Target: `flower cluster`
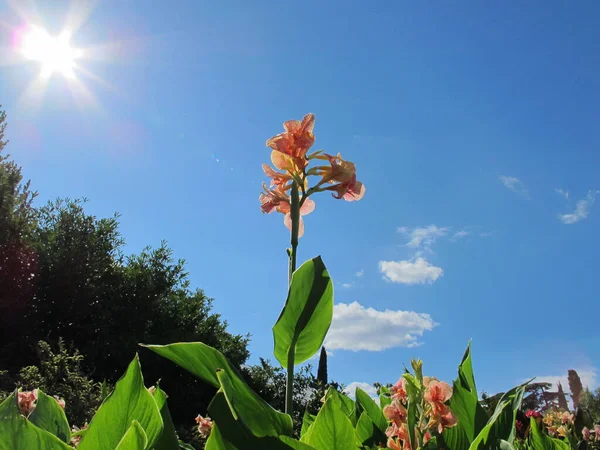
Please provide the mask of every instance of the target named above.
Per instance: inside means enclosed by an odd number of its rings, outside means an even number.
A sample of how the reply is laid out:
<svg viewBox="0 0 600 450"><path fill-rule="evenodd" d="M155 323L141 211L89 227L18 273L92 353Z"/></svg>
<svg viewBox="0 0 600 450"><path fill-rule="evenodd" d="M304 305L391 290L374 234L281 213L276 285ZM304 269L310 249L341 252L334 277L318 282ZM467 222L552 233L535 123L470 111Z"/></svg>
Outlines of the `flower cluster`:
<svg viewBox="0 0 600 450"><path fill-rule="evenodd" d="M207 439L210 434L213 424L212 420L208 417L203 417L200 415L198 415L195 420L198 425L198 431L201 436Z"/></svg>
<svg viewBox="0 0 600 450"><path fill-rule="evenodd" d="M80 428L76 426L72 426L71 433L73 434L71 438L70 442L73 447L78 447L78 446L81 441L83 437L79 432L80 432L87 429L88 425L87 421L81 428Z"/></svg>
<svg viewBox="0 0 600 450"><path fill-rule="evenodd" d="M38 398L38 394L37 389L30 391L19 391L17 394L18 398L17 398L19 410L20 410L21 414L27 417L31 414L36 407ZM66 405L64 399L54 396L53 398L56 400L60 407L64 410Z"/></svg>
<svg viewBox="0 0 600 450"><path fill-rule="evenodd" d="M284 132L267 140L266 145L271 148L271 162L275 168L263 163L263 171L270 179L270 187L263 183L264 192L260 194L261 211L266 214L276 211L284 214L284 223L288 229L292 230L292 190L293 186L301 192L298 199L299 205L299 222L298 237L302 236L304 228L302 217L312 212L316 204L308 197L315 192L330 191L335 198L350 201L360 200L364 196L365 188L363 184L356 179L356 171L355 166L352 162L343 160L341 154L334 156L318 151L308 155L308 151L315 141L315 137L313 132L315 119L313 114L307 114L302 121L292 120L284 123ZM318 160L327 161L329 165L307 168L311 160ZM318 176L322 178L314 186L310 187L308 181L308 176Z"/></svg>
<svg viewBox="0 0 600 450"><path fill-rule="evenodd" d="M442 433L444 429L454 427L458 421L448 405L449 400L452 396L452 389L447 383L440 381L433 377L423 377L421 369L422 362L413 360L412 365L415 370L415 376L408 374L404 374L395 385L390 388L391 403L383 408L383 413L390 423L386 433L388 438L387 447L394 450L411 450L410 430L408 426L409 403L414 402L416 415L415 420L414 439L420 447L424 446L435 433ZM418 446L413 442L413 449Z"/></svg>
<svg viewBox="0 0 600 450"><path fill-rule="evenodd" d="M600 443L600 426L599 424L595 425L593 432L586 427L583 428L582 433L583 440L587 441L588 442L596 442Z"/></svg>
<svg viewBox="0 0 600 450"><path fill-rule="evenodd" d="M572 431L574 422L574 415L568 411L565 411L557 409L553 409L545 413L543 421L547 428L548 434L553 437L565 437L568 433Z"/></svg>

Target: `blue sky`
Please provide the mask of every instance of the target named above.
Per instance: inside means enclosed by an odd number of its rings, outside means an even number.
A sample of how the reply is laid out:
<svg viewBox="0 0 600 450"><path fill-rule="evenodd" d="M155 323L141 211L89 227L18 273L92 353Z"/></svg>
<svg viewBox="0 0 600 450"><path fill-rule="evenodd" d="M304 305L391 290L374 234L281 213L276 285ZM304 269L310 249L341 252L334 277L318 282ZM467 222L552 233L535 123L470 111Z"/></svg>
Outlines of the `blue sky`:
<svg viewBox="0 0 600 450"><path fill-rule="evenodd" d="M258 196L264 179L260 166L270 158L264 140L281 131L281 122L312 112L316 115L316 147L354 161L368 192L360 202L351 204L320 194L315 212L306 218L306 231L299 248L300 261L321 254L335 282L335 320L329 337L331 377L345 383L394 382L413 355L425 359L425 372L451 381L468 340L472 338L478 387L489 392L501 391L533 375L553 380L577 368L590 388L599 384L598 271L600 205L593 205L600 183L600 106L600 4L594 1L496 2L301 2L185 1L156 3L111 0L75 10L67 1L38 2L37 14L17 1L0 5L1 63L0 101L9 114L9 150L45 201L59 196L89 197L88 211L104 217L118 210L129 253L166 239L179 257L187 259L193 285L203 288L235 332L252 334L252 361L272 355L272 327L285 300L287 232L280 216L260 214ZM38 21L53 35L77 23L70 43L85 50L73 81L54 73L43 91L35 88L40 64L22 60L10 46L10 35L27 21Z"/></svg>

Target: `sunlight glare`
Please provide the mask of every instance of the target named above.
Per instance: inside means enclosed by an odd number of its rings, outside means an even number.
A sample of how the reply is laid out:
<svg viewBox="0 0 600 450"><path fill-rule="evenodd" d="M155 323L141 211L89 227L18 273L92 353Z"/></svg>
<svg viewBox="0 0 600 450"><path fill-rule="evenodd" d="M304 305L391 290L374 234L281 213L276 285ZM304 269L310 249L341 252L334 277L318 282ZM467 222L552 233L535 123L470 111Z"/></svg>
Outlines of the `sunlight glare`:
<svg viewBox="0 0 600 450"><path fill-rule="evenodd" d="M64 31L57 37L53 37L46 31L40 28L32 27L23 38L21 45L21 52L24 57L31 60L40 62L42 69L41 75L46 78L55 73L59 73L68 78L74 78L75 60L81 56L81 51L70 46L70 41L71 35L68 31Z"/></svg>

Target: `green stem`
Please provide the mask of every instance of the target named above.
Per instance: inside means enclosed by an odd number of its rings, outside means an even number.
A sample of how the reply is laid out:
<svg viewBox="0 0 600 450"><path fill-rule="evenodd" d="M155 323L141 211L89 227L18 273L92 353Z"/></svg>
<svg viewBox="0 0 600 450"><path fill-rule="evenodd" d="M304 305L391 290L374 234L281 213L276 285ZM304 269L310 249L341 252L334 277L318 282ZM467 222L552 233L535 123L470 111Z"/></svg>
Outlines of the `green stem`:
<svg viewBox="0 0 600 450"><path fill-rule="evenodd" d="M291 188L291 223L292 227L291 232L291 250L288 252L289 256L289 284L291 285L293 273L296 271L296 262L300 214L300 201L299 197L298 184L294 181ZM292 415L293 409L293 386L294 376L295 354L295 343L292 342L288 353L287 366L286 392L285 409L285 413Z"/></svg>

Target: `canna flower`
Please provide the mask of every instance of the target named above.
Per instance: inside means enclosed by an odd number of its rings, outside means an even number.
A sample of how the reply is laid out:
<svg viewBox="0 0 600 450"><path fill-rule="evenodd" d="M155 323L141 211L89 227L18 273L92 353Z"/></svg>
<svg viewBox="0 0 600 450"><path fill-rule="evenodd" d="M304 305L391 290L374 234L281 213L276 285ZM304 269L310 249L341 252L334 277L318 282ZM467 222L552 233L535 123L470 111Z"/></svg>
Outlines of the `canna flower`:
<svg viewBox="0 0 600 450"><path fill-rule="evenodd" d="M195 420L198 425L198 431L200 435L206 438L209 436L212 428L213 424L212 420L208 417L203 417L199 414Z"/></svg>
<svg viewBox="0 0 600 450"><path fill-rule="evenodd" d="M60 398L56 396L54 396L55 399L61 408L64 410L66 405L65 400Z"/></svg>
<svg viewBox="0 0 600 450"><path fill-rule="evenodd" d="M284 190L284 186L277 186L276 188L272 189L267 188L266 184L263 184L264 193L259 196L262 212L268 214L275 210L284 214L284 225L291 231L292 226L290 197ZM300 209L300 216L298 233L298 237L302 236L304 232L304 224L302 218L302 216L309 214L315 210L315 202L309 198L306 198Z"/></svg>
<svg viewBox="0 0 600 450"><path fill-rule="evenodd" d="M556 431L557 432L559 436L564 437L567 435L567 431L568 432L566 427L561 425Z"/></svg>
<svg viewBox="0 0 600 450"><path fill-rule="evenodd" d="M574 419L574 415L571 413L567 411L566 411L562 413L561 418L561 423L564 424L573 423Z"/></svg>
<svg viewBox="0 0 600 450"><path fill-rule="evenodd" d="M407 393L405 389L406 383L405 377L401 377L397 382L397 383L390 388L390 390L393 399L399 399L403 402L406 403L407 399Z"/></svg>
<svg viewBox="0 0 600 450"><path fill-rule="evenodd" d="M585 426L582 430L582 436L585 441L589 441L590 439L591 434L589 429L586 427Z"/></svg>
<svg viewBox="0 0 600 450"><path fill-rule="evenodd" d="M28 391L18 392L18 406L22 415L26 417L35 409L37 398L37 388L32 391Z"/></svg>
<svg viewBox="0 0 600 450"><path fill-rule="evenodd" d="M594 430L595 434L595 438L596 440L600 440L600 425L595 425Z"/></svg>
<svg viewBox="0 0 600 450"><path fill-rule="evenodd" d="M330 163L330 167L321 167L315 168L317 173L321 175L322 179L319 183L319 185L327 183L333 185L321 189L334 192L333 197L339 199L343 199L347 201L357 201L361 199L366 191L365 186L360 182L356 180L356 171L354 163L342 159L341 154L334 156L324 154L315 157L318 159L327 159Z"/></svg>
<svg viewBox="0 0 600 450"><path fill-rule="evenodd" d="M452 395L452 388L446 383L433 379L429 381L424 394L425 401L428 402L431 407L433 415L437 415L444 411L445 405L443 404L450 399Z"/></svg>
<svg viewBox="0 0 600 450"><path fill-rule="evenodd" d="M78 447L79 444L83 436L79 435L75 435L77 436L72 436L70 442L74 447ZM82 430L86 430L88 426L87 422L82 426L84 427L80 428L76 426L72 426L71 433L73 434Z"/></svg>
<svg viewBox="0 0 600 450"><path fill-rule="evenodd" d="M442 404L442 408L435 413L430 416L430 420L426 428L437 428L438 433L442 433L444 429L453 427L458 423L456 418L448 406Z"/></svg>
<svg viewBox="0 0 600 450"><path fill-rule="evenodd" d="M305 156L309 148L313 145L315 138L313 132L315 119L313 114L306 114L302 121L293 120L284 122L285 132L275 136L267 140L266 145L271 148L276 152L290 156L300 168L305 168L308 162Z"/></svg>
<svg viewBox="0 0 600 450"><path fill-rule="evenodd" d="M292 178L291 174L287 173L278 172L266 164L263 164L262 167L264 172L267 177L271 178L271 184L270 182L271 187L276 186L282 186L289 182Z"/></svg>
<svg viewBox="0 0 600 450"><path fill-rule="evenodd" d="M391 449L392 450L402 450L402 448L398 442L391 437L388 437L387 444L387 448Z"/></svg>
<svg viewBox="0 0 600 450"><path fill-rule="evenodd" d="M547 427L548 433L551 437L555 437L556 436L557 428L554 426L549 426Z"/></svg>
<svg viewBox="0 0 600 450"><path fill-rule="evenodd" d="M430 432L428 431L426 431L423 436L423 444L425 445L431 440L432 436Z"/></svg>
<svg viewBox="0 0 600 450"><path fill-rule="evenodd" d="M527 418L531 418L532 417L537 418L541 418L542 417L541 413L532 410L528 410L525 415L526 415Z"/></svg>
<svg viewBox="0 0 600 450"><path fill-rule="evenodd" d="M394 399L391 404L385 406L383 410L384 416L395 425L399 428L407 419L407 412L406 408L402 405L398 399Z"/></svg>

